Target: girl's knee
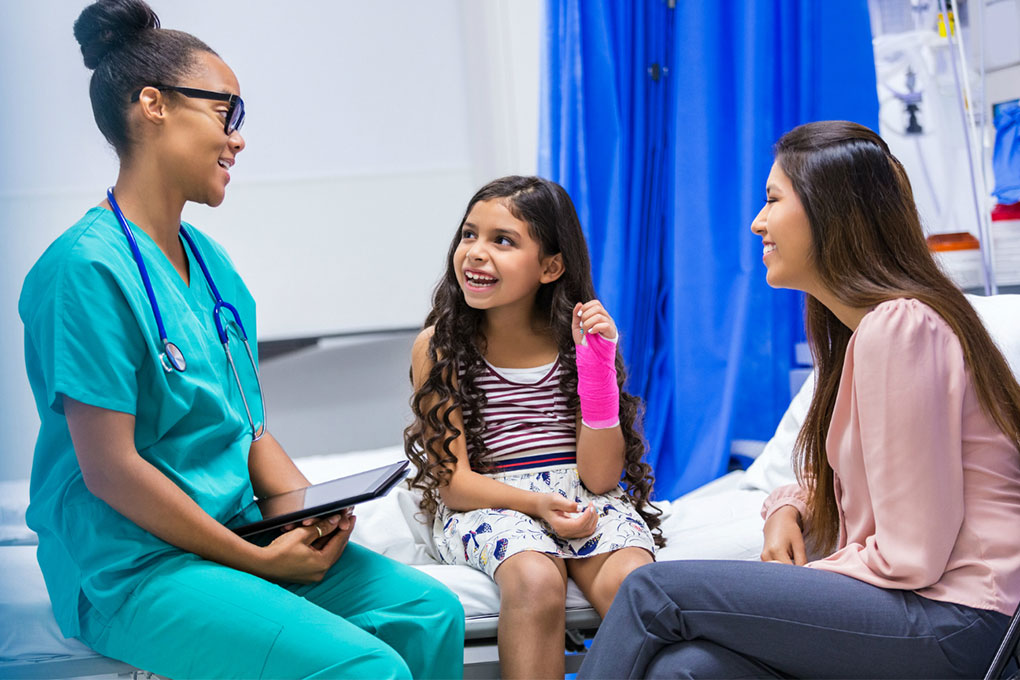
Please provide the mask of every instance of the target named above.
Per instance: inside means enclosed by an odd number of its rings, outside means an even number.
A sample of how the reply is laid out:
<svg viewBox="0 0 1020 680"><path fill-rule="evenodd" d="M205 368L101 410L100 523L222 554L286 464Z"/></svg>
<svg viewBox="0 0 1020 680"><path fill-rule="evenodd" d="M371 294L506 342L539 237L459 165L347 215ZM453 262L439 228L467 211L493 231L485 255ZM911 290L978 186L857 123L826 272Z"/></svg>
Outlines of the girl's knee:
<svg viewBox="0 0 1020 680"><path fill-rule="evenodd" d="M511 606L518 605L541 608L556 606L560 608L564 606L566 594L566 584L564 576L555 563L543 553L525 552L512 556L496 571L496 579L500 589L501 599Z"/></svg>
<svg viewBox="0 0 1020 680"><path fill-rule="evenodd" d="M606 582L613 584L614 589L619 587L628 576L643 566L653 564L653 559L648 552L640 548L625 548L612 555L602 567L602 574Z"/></svg>

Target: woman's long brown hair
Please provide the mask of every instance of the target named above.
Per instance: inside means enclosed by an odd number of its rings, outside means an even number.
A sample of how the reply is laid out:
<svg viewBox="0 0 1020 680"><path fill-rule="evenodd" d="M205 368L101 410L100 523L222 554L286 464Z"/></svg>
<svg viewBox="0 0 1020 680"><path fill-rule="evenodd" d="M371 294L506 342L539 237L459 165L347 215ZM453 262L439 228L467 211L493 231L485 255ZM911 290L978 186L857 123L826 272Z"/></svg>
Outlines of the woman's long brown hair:
<svg viewBox="0 0 1020 680"><path fill-rule="evenodd" d="M410 400L415 421L404 431L405 453L417 468L410 486L422 491L421 511L431 519L439 508L438 488L447 482L456 460L450 445L461 435L465 435L471 468L484 473L488 466L481 413L487 400L475 381L485 373L484 338L480 330L484 312L467 306L453 267L453 255L461 239L462 225L476 202L492 200L501 201L516 218L528 224L531 236L539 242L543 255L561 253L565 271L557 281L541 285L536 300L536 312L557 342L561 368L560 388L574 412L579 408L575 347L571 331L572 312L575 304L595 298L586 243L572 202L566 191L555 182L536 177L511 176L494 180L480 189L471 199L450 245L445 274L434 291L432 308L424 323L434 328L427 352L433 368ZM651 467L644 460L646 446L640 431L641 400L623 390L626 372L618 349L615 362L620 390L620 424L625 443L623 479L625 490L636 510L649 526L658 545L664 545L659 528L661 511L650 504L654 480ZM463 416L464 432L456 428L450 416L459 408Z"/></svg>
<svg viewBox="0 0 1020 680"><path fill-rule="evenodd" d="M782 137L775 146L775 160L789 178L809 220L813 245L812 257L822 284L844 305L867 309L894 298L914 298L935 310L957 335L982 408L1006 436L1020 449L1020 388L1003 356L963 293L943 274L928 249L906 172L881 138L865 126L843 121L826 121L799 126ZM810 294L806 304L807 335L815 361L816 381L814 395L795 447L795 466L800 484L809 491L809 536L817 549L831 550L838 537L838 515L833 486L833 472L826 455L826 440L852 331Z"/></svg>

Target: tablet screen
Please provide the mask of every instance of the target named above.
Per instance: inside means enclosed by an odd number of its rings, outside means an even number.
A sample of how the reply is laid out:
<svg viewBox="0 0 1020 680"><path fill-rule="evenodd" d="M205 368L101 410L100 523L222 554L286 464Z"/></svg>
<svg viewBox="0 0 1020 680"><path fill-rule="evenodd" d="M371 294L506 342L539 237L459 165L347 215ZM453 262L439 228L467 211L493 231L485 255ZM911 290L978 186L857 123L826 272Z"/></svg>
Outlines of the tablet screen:
<svg viewBox="0 0 1020 680"><path fill-rule="evenodd" d="M384 495L406 475L408 464L406 460L400 462L259 500L255 504L258 508L261 519L231 528L234 532L246 538L269 531L306 518L332 514L344 508ZM250 517L247 510L240 515Z"/></svg>
<svg viewBox="0 0 1020 680"><path fill-rule="evenodd" d="M348 500L354 501L374 492L394 473L394 466L386 466L286 493L259 500L258 504L264 519L268 519L301 511L332 505L337 509L336 504Z"/></svg>

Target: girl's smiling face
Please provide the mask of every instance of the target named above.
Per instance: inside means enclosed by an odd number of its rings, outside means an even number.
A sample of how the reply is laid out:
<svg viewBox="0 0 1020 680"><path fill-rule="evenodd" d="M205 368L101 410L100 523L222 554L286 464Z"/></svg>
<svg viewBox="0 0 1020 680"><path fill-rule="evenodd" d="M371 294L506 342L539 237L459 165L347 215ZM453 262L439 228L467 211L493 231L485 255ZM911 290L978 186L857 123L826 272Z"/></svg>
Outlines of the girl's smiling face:
<svg viewBox="0 0 1020 680"><path fill-rule="evenodd" d="M501 200L478 201L471 209L461 227L461 237L453 256L453 265L459 285L469 306L478 309L493 309L527 300L529 305L542 284L554 281L563 273L562 258L559 254L543 256L539 243L531 235L529 225L515 217Z"/></svg>
<svg viewBox="0 0 1020 680"><path fill-rule="evenodd" d="M772 287L797 289L810 293L818 288L818 274L813 258L813 242L810 223L800 199L794 190L791 180L776 161L772 167L767 183L766 191L767 197L766 203L752 222L751 230L763 239L763 260L767 268L766 280Z"/></svg>

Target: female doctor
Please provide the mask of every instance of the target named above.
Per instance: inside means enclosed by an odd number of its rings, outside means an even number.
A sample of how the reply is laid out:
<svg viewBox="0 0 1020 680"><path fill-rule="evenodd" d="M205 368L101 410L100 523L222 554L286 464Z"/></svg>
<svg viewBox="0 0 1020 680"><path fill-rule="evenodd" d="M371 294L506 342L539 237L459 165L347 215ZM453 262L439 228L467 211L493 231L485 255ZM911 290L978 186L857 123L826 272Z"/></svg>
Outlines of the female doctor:
<svg viewBox="0 0 1020 680"><path fill-rule="evenodd" d="M346 514L295 528L263 547L244 541L224 525L241 520L252 498L306 487L308 482L267 430L255 355L255 303L223 249L180 217L187 200L217 206L223 201L231 169L246 144L239 132L245 109L235 74L207 45L187 33L159 28L158 18L142 0L100 0L84 9L73 27L87 66L94 71L89 92L97 125L120 157L120 172L106 200L91 209L48 248L27 276L18 308L25 325L27 370L42 423L34 455L28 523L39 535L38 557L60 629L103 654L169 677L459 677L462 671L463 612L455 596L438 582L348 541L356 519Z"/></svg>

